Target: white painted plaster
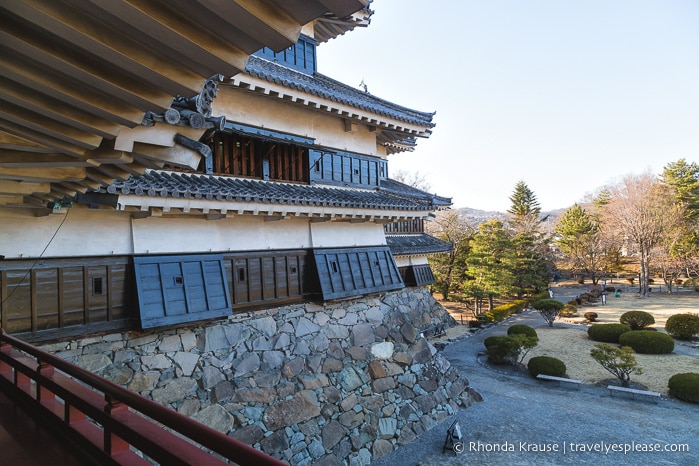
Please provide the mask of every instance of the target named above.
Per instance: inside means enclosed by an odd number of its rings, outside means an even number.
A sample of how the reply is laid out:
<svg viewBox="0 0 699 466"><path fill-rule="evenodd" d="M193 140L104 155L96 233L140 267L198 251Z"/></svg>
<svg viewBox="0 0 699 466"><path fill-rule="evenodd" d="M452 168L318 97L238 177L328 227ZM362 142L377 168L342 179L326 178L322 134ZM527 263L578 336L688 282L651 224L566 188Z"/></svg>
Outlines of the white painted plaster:
<svg viewBox="0 0 699 466"><path fill-rule="evenodd" d="M236 217L210 221L200 218L182 217L146 218L133 220L134 252L138 254L178 252L184 253L205 252L308 248L311 244L307 219L295 219L272 221L266 221L261 217Z"/></svg>
<svg viewBox="0 0 699 466"><path fill-rule="evenodd" d="M423 255L409 255L407 256L394 256L397 265L400 267L415 265L427 265L428 261L427 256Z"/></svg>
<svg viewBox="0 0 699 466"><path fill-rule="evenodd" d="M354 224L346 222L319 222L310 224L312 240L312 246L316 248L343 247L379 245L387 244L385 238L382 225L368 222Z"/></svg>
<svg viewBox="0 0 699 466"><path fill-rule="evenodd" d="M316 144L328 147L367 155L378 156L376 133L370 132L366 125L358 124L356 132L346 132L344 122L342 118L319 112L309 112L307 107L289 105L287 101L279 101L224 85L220 87L219 92L213 106L213 114L220 115L225 115L228 121L284 132L303 137L314 137Z"/></svg>
<svg viewBox="0 0 699 466"><path fill-rule="evenodd" d="M36 218L34 210L4 209L0 210L0 253L8 258L80 256L111 255L129 254L131 250L131 232L129 218L122 213L108 210L93 210L77 208L70 208L58 213Z"/></svg>

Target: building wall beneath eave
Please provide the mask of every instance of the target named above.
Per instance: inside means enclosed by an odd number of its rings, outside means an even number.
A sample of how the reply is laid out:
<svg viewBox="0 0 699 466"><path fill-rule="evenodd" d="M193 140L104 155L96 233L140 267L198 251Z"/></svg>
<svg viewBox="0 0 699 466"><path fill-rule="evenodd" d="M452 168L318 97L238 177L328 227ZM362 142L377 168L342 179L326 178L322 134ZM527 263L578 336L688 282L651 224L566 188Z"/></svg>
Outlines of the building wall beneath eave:
<svg viewBox="0 0 699 466"><path fill-rule="evenodd" d="M271 99L227 86L221 86L219 93L213 105L213 115L224 115L228 121L264 128L270 130L284 132L315 139L315 143L321 146L354 152L367 155L377 156L386 154L378 154L377 149L376 133L370 131L368 127L362 124L345 125L345 121L335 116L311 110L307 107L296 105L290 105L287 101Z"/></svg>
<svg viewBox="0 0 699 466"><path fill-rule="evenodd" d="M428 261L427 256L423 255L416 255L412 256L394 256L396 263L398 267L404 267L414 265L427 265Z"/></svg>
<svg viewBox="0 0 699 466"><path fill-rule="evenodd" d="M349 247L368 245L383 245L387 243L383 232L383 226L373 223L367 223L353 224L346 222L320 222L320 223L310 223L310 230L312 237L312 243L311 247L318 248Z"/></svg>
<svg viewBox="0 0 699 466"><path fill-rule="evenodd" d="M0 254L9 259L21 258L114 255L128 254L132 252L132 234L130 217L119 212L104 210L93 210L72 208L60 213L36 218L34 209L0 209Z"/></svg>
<svg viewBox="0 0 699 466"><path fill-rule="evenodd" d="M9 259L45 257L71 257L150 254L220 252L370 246L386 244L382 226L376 223L324 222L312 223L308 218L292 218L287 220L267 221L261 216L236 216L219 220L209 220L193 216L171 217L152 217L141 219L132 219L129 213L113 211L70 208L66 212L37 218L31 210L0 210L0 254Z"/></svg>

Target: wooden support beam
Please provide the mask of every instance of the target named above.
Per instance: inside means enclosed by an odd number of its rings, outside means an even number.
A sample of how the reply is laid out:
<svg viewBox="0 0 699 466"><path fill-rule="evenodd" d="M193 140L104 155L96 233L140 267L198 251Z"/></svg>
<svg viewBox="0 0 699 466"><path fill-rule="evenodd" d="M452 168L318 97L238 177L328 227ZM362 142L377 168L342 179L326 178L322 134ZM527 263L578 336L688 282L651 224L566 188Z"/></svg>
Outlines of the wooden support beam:
<svg viewBox="0 0 699 466"><path fill-rule="evenodd" d="M90 158L89 159L94 165L118 163L129 163L133 162L133 156L127 152L108 149L103 147L101 147L95 150L91 151L86 155Z"/></svg>
<svg viewBox="0 0 699 466"><path fill-rule="evenodd" d="M114 183L114 180L125 180L132 176L130 172L123 170L115 165L102 165L93 169L100 172L101 172L111 179L111 180L108 184Z"/></svg>
<svg viewBox="0 0 699 466"><path fill-rule="evenodd" d="M177 8L165 8L149 0L135 0L128 2L120 2L96 0L89 0L83 4L86 11L94 12L97 18L101 14L108 14L129 24L143 36L142 43L158 44L163 43L190 59L192 70L203 76L211 75L210 70L214 69L227 76L235 75L245 68L249 55L238 48L223 42L214 34L204 28L196 27L176 13ZM138 36L133 39L139 40Z"/></svg>
<svg viewBox="0 0 699 466"><path fill-rule="evenodd" d="M11 196L3 194L0 194L0 205L5 205L3 206L12 205L21 205L23 202L24 198L21 196Z"/></svg>
<svg viewBox="0 0 699 466"><path fill-rule="evenodd" d="M203 21L212 15L216 15L220 20L228 23L230 27L221 32L224 40L242 44L243 51L251 53L255 51L250 49L255 47L255 41L249 38L261 38L264 45L275 51L280 51L297 42L301 29L301 25L282 10L275 8L266 2L262 2L255 0L237 0L227 3L225 8L220 8L219 0L199 0L195 2L181 1L176 2L185 10L180 12L191 18L196 18L204 24L210 20Z"/></svg>
<svg viewBox="0 0 699 466"><path fill-rule="evenodd" d="M4 102L0 110L0 118L25 128L40 132L58 140L80 147L88 149L94 149L98 147L102 141L102 137L85 130L82 130L58 121L42 113L37 113L22 106Z"/></svg>
<svg viewBox="0 0 699 466"><path fill-rule="evenodd" d="M74 197L77 193L77 191L66 186L62 184L54 184L52 187L53 191L57 192L69 197Z"/></svg>
<svg viewBox="0 0 699 466"><path fill-rule="evenodd" d="M87 192L88 188L82 185L81 183L77 182L64 182L59 184L59 185L64 187L67 189L74 191L74 192L83 193Z"/></svg>
<svg viewBox="0 0 699 466"><path fill-rule="evenodd" d="M63 48L61 43L42 40L31 28L23 28L15 24L6 21L3 28L0 32L0 42L17 53L35 62L41 63L47 70L52 70L78 82L84 86L99 90L137 108L148 109L155 111L164 111L169 107L172 100L173 93L164 92L154 86L148 86L138 79L129 77L123 73L115 73L101 65L102 61L98 55L80 54L76 53L69 47ZM16 7L14 13L18 13L24 5L21 1L8 4ZM64 32L69 33L50 19L46 19L59 27Z"/></svg>
<svg viewBox="0 0 699 466"><path fill-rule="evenodd" d="M96 169L88 169L86 173L86 178L99 184L103 186L107 186L112 184L116 178Z"/></svg>
<svg viewBox="0 0 699 466"><path fill-rule="evenodd" d="M160 55L151 51L117 28L105 28L97 21L86 21L84 15L76 15L73 5L57 2L12 2L5 7L16 15L31 22L38 23L70 44L83 50L105 62L118 64L123 69L139 77L138 81L155 83L168 95L185 95L198 92L203 84L202 78L192 71L178 67ZM66 62L72 62L73 66L85 66L74 56L61 53L61 58ZM116 81L115 76L108 76L106 72L103 79ZM97 74L97 70L86 67L93 74ZM39 44L33 44L36 49Z"/></svg>
<svg viewBox="0 0 699 466"><path fill-rule="evenodd" d="M51 189L50 183L35 183L31 182L0 179L0 194L5 195L26 195L38 193L48 193Z"/></svg>
<svg viewBox="0 0 699 466"><path fill-rule="evenodd" d="M6 168L0 167L0 179L11 179L28 181L33 182L50 182L73 181L78 181L86 177L86 169L82 167L63 167L41 168Z"/></svg>
<svg viewBox="0 0 699 466"><path fill-rule="evenodd" d="M126 164L119 163L117 164L112 164L117 167L123 171L131 173L133 175L141 175L149 168L139 163L135 162L134 163Z"/></svg>
<svg viewBox="0 0 699 466"><path fill-rule="evenodd" d="M122 125L96 117L92 114L68 105L52 97L37 93L26 87L8 79L0 77L0 98L58 122L101 137L112 138L119 134Z"/></svg>
<svg viewBox="0 0 699 466"><path fill-rule="evenodd" d="M52 149L45 146L7 132L0 130L0 149L5 150L10 150L32 152L42 153L45 152L54 152ZM2 155L1 151L0 155Z"/></svg>
<svg viewBox="0 0 699 466"><path fill-rule="evenodd" d="M38 153L13 150L2 150L0 153L0 167L9 168L21 168L66 167L86 167L98 165L89 160L73 157L59 153Z"/></svg>
<svg viewBox="0 0 699 466"><path fill-rule="evenodd" d="M86 177L86 178L77 182L76 183L90 190L95 190L99 189L102 185L102 183L99 183L91 180Z"/></svg>
<svg viewBox="0 0 699 466"><path fill-rule="evenodd" d="M129 127L133 127L141 123L145 114L145 110L127 104L109 96L70 80L60 78L60 74L50 71L35 62L14 60L0 53L0 75L19 82L38 93L48 95L55 99L103 118Z"/></svg>
<svg viewBox="0 0 699 466"><path fill-rule="evenodd" d="M83 158L87 150L87 148L68 143L63 140L55 138L43 132L34 130L2 118L0 118L0 129L4 130L15 135L25 138L34 142L50 148L55 152L59 152L79 158Z"/></svg>
<svg viewBox="0 0 699 466"><path fill-rule="evenodd" d="M172 147L165 147L141 143L134 143L133 153L138 156L156 163L166 163L181 167L196 169L202 157L200 154L195 151L179 145Z"/></svg>
<svg viewBox="0 0 699 466"><path fill-rule="evenodd" d="M165 165L165 163L161 161L157 161L149 159L138 154L132 154L135 162L137 162L146 167L150 169L162 169Z"/></svg>

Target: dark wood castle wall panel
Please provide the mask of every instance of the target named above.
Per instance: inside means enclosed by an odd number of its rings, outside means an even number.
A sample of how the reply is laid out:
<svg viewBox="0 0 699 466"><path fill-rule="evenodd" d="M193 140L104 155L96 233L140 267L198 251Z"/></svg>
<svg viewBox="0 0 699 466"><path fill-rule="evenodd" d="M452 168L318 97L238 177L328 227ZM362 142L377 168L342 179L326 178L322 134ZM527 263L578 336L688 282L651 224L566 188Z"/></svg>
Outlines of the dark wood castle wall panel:
<svg viewBox="0 0 699 466"><path fill-rule="evenodd" d="M133 316L131 266L129 257L85 258L0 261L0 321L7 333L30 335L39 332L83 327L98 324L100 329L126 327Z"/></svg>
<svg viewBox="0 0 699 466"><path fill-rule="evenodd" d="M255 252L223 254L230 286L231 300L234 308L241 308L264 304L298 301L310 293L311 288L308 284L311 273L309 269L308 251L301 250L291 251Z"/></svg>

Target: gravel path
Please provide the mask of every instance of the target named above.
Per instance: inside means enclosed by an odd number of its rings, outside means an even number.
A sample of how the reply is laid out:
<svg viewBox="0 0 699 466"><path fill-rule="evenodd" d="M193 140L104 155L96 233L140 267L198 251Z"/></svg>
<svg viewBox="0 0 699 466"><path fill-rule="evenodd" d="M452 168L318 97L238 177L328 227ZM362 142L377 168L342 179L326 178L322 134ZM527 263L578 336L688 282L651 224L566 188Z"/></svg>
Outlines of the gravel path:
<svg viewBox="0 0 699 466"><path fill-rule="evenodd" d="M538 327L543 320L533 310L516 316L503 323L449 344L441 353L469 379L472 387L482 395L484 401L462 410L415 441L374 462L373 466L452 465L474 464L485 465L557 465L561 464L642 465L699 465L699 405L664 399L657 404L653 401L628 399L618 395L611 397L605 387L584 386L578 391L573 388L560 387L555 383L537 381L526 374L492 370L478 355L483 349L483 339L494 333L502 334L503 326L522 323ZM454 420L459 420L465 449L460 455L450 451L442 453L446 431ZM681 448L680 452L642 450L656 448ZM613 451L627 448L639 449L631 452Z"/></svg>

